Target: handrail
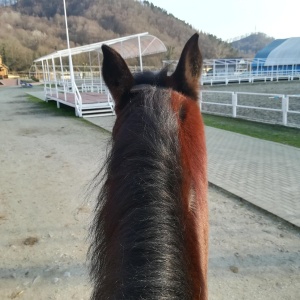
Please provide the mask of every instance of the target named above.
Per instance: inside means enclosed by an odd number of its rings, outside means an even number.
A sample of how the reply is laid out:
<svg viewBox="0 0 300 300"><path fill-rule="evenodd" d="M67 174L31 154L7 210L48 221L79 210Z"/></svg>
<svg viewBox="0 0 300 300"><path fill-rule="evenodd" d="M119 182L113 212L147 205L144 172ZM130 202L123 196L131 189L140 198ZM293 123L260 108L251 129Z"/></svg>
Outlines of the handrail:
<svg viewBox="0 0 300 300"><path fill-rule="evenodd" d="M75 102L76 115L80 117L82 117L82 98L80 93L76 84L74 84L75 94L74 92Z"/></svg>
<svg viewBox="0 0 300 300"><path fill-rule="evenodd" d="M113 114L115 114L115 110L114 108L115 104L114 106L114 101L109 91L107 91L107 97L108 103L112 110Z"/></svg>

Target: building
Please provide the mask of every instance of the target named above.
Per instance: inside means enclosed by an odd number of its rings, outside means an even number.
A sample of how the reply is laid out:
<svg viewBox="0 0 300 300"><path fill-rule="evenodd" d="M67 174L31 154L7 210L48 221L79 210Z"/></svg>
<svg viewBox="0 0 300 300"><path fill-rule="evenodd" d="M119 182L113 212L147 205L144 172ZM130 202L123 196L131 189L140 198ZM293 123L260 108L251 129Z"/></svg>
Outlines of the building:
<svg viewBox="0 0 300 300"><path fill-rule="evenodd" d="M257 53L253 59L248 58L230 59L214 59L204 60L203 65L203 75L201 79L201 84L209 84L209 85L247 82L251 83L256 81L260 81L299 80L300 78L300 37L292 37L294 38L280 39L275 40L259 51Z"/></svg>
<svg viewBox="0 0 300 300"><path fill-rule="evenodd" d="M300 37L292 37L294 38L280 39L275 40L268 45L257 53L252 63L252 72L265 73L273 73L275 72L281 75L285 75L292 74L300 72Z"/></svg>
<svg viewBox="0 0 300 300"><path fill-rule="evenodd" d="M0 79L8 78L8 68L4 63L3 65L2 57L0 54Z"/></svg>

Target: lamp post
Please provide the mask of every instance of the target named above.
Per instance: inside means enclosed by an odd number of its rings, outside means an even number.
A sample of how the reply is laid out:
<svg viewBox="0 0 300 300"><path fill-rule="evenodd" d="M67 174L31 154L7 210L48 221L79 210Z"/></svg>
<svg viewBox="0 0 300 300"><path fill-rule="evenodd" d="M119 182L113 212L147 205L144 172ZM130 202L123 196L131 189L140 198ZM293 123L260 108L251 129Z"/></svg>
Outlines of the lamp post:
<svg viewBox="0 0 300 300"><path fill-rule="evenodd" d="M63 0L64 8L65 23L66 27L66 31L67 45L69 52L69 63L70 75L72 90L72 92L76 92L75 91L74 85L75 81L73 69L72 55L71 54L69 38L68 25L67 20L66 5L65 0Z"/></svg>

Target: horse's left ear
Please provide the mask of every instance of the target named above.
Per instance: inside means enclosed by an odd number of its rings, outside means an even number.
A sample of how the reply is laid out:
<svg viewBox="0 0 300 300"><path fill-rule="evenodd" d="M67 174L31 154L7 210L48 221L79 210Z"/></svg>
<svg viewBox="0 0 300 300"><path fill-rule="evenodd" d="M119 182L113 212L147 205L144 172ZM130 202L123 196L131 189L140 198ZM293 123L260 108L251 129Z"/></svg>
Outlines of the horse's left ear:
<svg viewBox="0 0 300 300"><path fill-rule="evenodd" d="M200 34L196 33L188 40L181 54L178 64L174 73L170 77L170 84L173 89L187 96L196 101L198 100L199 92L199 81L202 69L202 56L198 45L199 35Z"/></svg>
<svg viewBox="0 0 300 300"><path fill-rule="evenodd" d="M106 84L116 103L116 110L126 104L124 103L120 103L122 99L125 99L124 95L128 94L134 83L134 79L126 63L119 53L110 47L106 45L102 45L103 59L103 63L102 70L103 78Z"/></svg>

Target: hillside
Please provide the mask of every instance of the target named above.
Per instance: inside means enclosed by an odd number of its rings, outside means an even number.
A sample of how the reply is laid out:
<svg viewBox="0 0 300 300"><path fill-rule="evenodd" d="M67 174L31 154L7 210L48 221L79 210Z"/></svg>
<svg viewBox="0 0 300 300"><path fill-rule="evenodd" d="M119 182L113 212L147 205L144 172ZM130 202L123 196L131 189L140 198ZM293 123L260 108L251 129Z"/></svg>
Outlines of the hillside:
<svg viewBox="0 0 300 300"><path fill-rule="evenodd" d="M235 41L231 43L232 47L236 49L238 51L244 56L242 57L254 57L257 52L262 49L274 40L274 38L270 37L263 33L254 33L252 34L239 40Z"/></svg>
<svg viewBox="0 0 300 300"><path fill-rule="evenodd" d="M17 0L0 0L0 6L9 6L13 5L17 3Z"/></svg>
<svg viewBox="0 0 300 300"><path fill-rule="evenodd" d="M144 32L148 32L160 38L167 46L168 52L162 56L149 58L145 63L160 66L162 59L177 59L185 42L196 30L186 23L178 19L164 10L147 1L142 2L131 0L68 0L67 4L68 22L71 47L97 42L121 36ZM13 71L27 70L34 59L57 50L66 48L66 38L63 11L63 2L59 0L18 0L15 5L1 8L0 13L1 24L0 31L0 53L3 57L4 63ZM229 58L239 56L237 51L229 44L213 35L199 32L202 53L204 58L218 58L225 57Z"/></svg>

